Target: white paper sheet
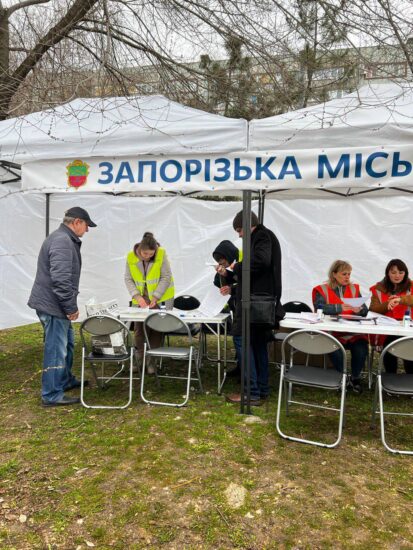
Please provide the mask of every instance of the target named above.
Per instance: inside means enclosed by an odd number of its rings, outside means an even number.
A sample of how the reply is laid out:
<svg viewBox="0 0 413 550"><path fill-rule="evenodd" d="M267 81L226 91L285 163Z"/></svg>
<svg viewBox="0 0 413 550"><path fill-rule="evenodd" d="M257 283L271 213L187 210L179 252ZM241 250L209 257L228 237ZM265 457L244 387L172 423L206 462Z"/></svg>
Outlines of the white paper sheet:
<svg viewBox="0 0 413 550"><path fill-rule="evenodd" d="M355 298L343 298L343 302L346 304L350 305L352 307L361 307L369 298L370 300L371 295L366 295L368 296L363 296Z"/></svg>
<svg viewBox="0 0 413 550"><path fill-rule="evenodd" d="M198 310L203 315L209 317L209 316L213 317L221 312L225 305L229 301L230 295L223 296L220 292L220 289L214 286L211 286L204 298L202 300Z"/></svg>

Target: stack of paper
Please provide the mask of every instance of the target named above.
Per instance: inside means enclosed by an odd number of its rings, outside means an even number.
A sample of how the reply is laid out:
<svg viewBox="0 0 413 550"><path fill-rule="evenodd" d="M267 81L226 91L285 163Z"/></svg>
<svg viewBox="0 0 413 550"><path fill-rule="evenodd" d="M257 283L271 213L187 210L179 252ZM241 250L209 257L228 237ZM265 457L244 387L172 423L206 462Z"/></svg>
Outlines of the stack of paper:
<svg viewBox="0 0 413 550"><path fill-rule="evenodd" d="M382 325L398 325L401 323L398 320L384 315L378 315L377 319L376 320L377 324Z"/></svg>
<svg viewBox="0 0 413 550"><path fill-rule="evenodd" d="M300 313L286 313L286 319L292 319L303 322L304 323L310 323L310 324L322 322L318 318L317 313L306 312L302 312Z"/></svg>

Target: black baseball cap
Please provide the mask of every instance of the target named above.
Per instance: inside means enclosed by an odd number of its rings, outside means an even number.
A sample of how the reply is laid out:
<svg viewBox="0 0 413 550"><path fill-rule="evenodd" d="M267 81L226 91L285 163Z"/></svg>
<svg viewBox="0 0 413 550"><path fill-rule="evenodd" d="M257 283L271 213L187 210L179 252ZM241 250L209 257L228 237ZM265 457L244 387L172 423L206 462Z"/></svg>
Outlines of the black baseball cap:
<svg viewBox="0 0 413 550"><path fill-rule="evenodd" d="M72 207L65 212L65 216L76 218L86 221L88 226L91 227L97 227L97 226L91 219L87 211L84 209L80 207Z"/></svg>

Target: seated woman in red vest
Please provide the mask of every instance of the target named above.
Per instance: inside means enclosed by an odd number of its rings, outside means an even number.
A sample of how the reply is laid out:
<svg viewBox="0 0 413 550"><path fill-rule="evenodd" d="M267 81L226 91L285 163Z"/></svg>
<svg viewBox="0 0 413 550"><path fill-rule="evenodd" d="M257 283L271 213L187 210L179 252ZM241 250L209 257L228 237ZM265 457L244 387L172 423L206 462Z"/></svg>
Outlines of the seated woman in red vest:
<svg viewBox="0 0 413 550"><path fill-rule="evenodd" d="M387 265L384 278L370 288L372 294L370 310L399 320L403 319L404 315L407 313L411 316L411 308L413 305L413 283L409 278L408 268L402 260L398 259L393 259ZM386 353L383 360L386 372L391 373L397 373L397 358L390 354ZM393 341L399 338L398 336L383 336L378 341L378 345L386 346ZM404 361L404 365L406 373L413 374L413 361Z"/></svg>
<svg viewBox="0 0 413 550"><path fill-rule="evenodd" d="M141 308L159 308L160 303L164 303L166 309L172 309L174 298L174 282L169 262L164 248L157 242L152 233L145 232L140 242L134 245L133 249L127 254L124 280L129 293L132 299L132 305ZM143 323L135 323L135 345L139 359L143 358L144 340ZM161 340L160 333L149 330L148 336L152 347L160 347ZM150 363L147 370L150 374L154 373L154 367Z"/></svg>
<svg viewBox="0 0 413 550"><path fill-rule="evenodd" d="M367 315L368 310L366 305L359 307L353 307L346 303L346 298L355 298L361 296L359 285L350 282L352 267L348 262L341 260L336 260L330 267L328 277L328 281L313 288L312 294L312 298L315 310L322 309L324 314L328 315L345 314L357 314L363 316ZM332 333L343 345L347 349L351 351L351 376L349 384L355 393L361 393L362 390L360 380L361 373L364 367L368 352L368 348L366 336L342 333ZM337 351L330 354L331 361L336 369L340 371L340 352Z"/></svg>

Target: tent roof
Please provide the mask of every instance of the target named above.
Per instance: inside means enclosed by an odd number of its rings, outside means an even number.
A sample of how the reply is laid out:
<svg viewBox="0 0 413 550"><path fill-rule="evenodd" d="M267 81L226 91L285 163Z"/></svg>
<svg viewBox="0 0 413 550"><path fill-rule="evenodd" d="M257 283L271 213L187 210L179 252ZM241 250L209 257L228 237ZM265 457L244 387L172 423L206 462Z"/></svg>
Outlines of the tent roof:
<svg viewBox="0 0 413 550"><path fill-rule="evenodd" d="M249 150L287 150L348 147L401 145L413 143L413 84L406 82L387 82L367 85L340 99L336 99L300 110L258 120L251 121L249 127Z"/></svg>
<svg viewBox="0 0 413 550"><path fill-rule="evenodd" d="M169 100L163 96L132 96L126 97L77 99L55 108L0 122L0 159L22 164L27 162L39 160L81 156L85 157L127 155L218 153L247 150L247 122L242 119L232 119L191 108Z"/></svg>

